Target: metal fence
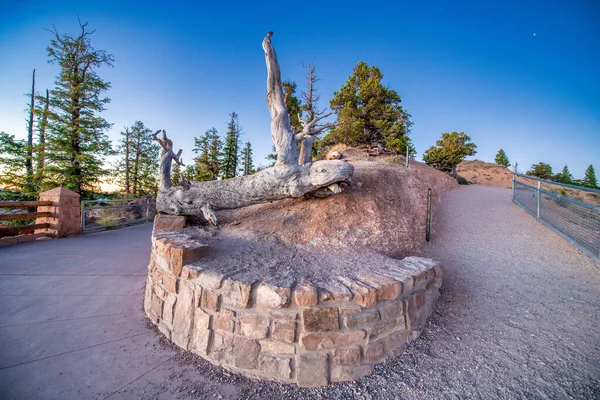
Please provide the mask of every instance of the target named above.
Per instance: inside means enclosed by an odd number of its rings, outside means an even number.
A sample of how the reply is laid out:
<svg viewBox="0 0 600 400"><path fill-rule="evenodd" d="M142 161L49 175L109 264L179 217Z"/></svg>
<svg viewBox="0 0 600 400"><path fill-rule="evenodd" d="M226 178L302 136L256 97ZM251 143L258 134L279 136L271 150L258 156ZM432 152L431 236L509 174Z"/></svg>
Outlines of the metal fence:
<svg viewBox="0 0 600 400"><path fill-rule="evenodd" d="M82 201L81 210L82 232L88 232L125 226L152 221L156 215L155 198L141 198L139 199L99 200L90 200Z"/></svg>
<svg viewBox="0 0 600 400"><path fill-rule="evenodd" d="M595 260L600 262L600 207L585 203L549 192L541 188L539 179L537 187L515 180L513 176L513 201L539 220L562 236L586 254ZM526 177L532 179L536 178Z"/></svg>

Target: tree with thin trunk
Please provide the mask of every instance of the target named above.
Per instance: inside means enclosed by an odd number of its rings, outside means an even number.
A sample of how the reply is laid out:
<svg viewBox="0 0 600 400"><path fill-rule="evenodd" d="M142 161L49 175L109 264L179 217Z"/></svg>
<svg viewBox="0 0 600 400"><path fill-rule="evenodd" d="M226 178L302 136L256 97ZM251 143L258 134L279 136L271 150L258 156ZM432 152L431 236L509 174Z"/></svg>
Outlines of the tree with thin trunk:
<svg viewBox="0 0 600 400"><path fill-rule="evenodd" d="M496 155L495 159L495 163L498 165L503 166L506 168L510 167L511 164L506 154L503 149L500 149Z"/></svg>
<svg viewBox="0 0 600 400"><path fill-rule="evenodd" d="M239 162L239 141L241 133L241 127L239 123L238 115L233 111L230 115L231 119L228 125L228 129L223 150L223 157L221 167L221 174L223 179L235 178Z"/></svg>
<svg viewBox="0 0 600 400"><path fill-rule="evenodd" d="M251 142L247 142L241 152L242 165L241 174L244 176L254 174L255 170L253 163Z"/></svg>
<svg viewBox="0 0 600 400"><path fill-rule="evenodd" d="M158 161L159 155L159 147L154 141L154 137L151 130L146 128L142 121L137 121L130 127L126 127L121 134L121 139L117 148L119 158L114 169L115 182L123 187L126 196L131 195L135 197L146 195L155 195L158 184L158 175L155 167Z"/></svg>
<svg viewBox="0 0 600 400"><path fill-rule="evenodd" d="M205 134L199 138L194 138L194 145L193 152L199 155L194 158L194 171L193 180L200 181L207 181L216 180L219 175L222 155L222 149L223 145L221 140L219 137L217 129L213 127L205 132Z"/></svg>
<svg viewBox="0 0 600 400"><path fill-rule="evenodd" d="M92 47L90 36L96 31L87 31L87 24L79 23L81 31L76 37L65 34L59 34L55 27L50 31L54 36L47 48L50 63L58 64L60 71L55 81L55 88L50 91L48 122L48 130L46 134L46 155L45 172L53 185L60 185L83 195L94 189L108 172L104 167L104 157L113 154L111 144L106 132L112 125L99 115L111 99L102 96L110 87L110 83L101 79L96 72L99 67L112 66L113 56L102 50L97 50Z"/></svg>
<svg viewBox="0 0 600 400"><path fill-rule="evenodd" d="M27 180L27 184L29 191L33 191L33 137L35 105L35 74L36 70L34 68L32 76L32 87L30 95L29 114L28 126L27 149L26 147L27 155L25 160Z"/></svg>
<svg viewBox="0 0 600 400"><path fill-rule="evenodd" d="M583 185L590 188L598 188L598 182L595 173L594 167L591 165L589 165L585 172L585 175L583 181Z"/></svg>
<svg viewBox="0 0 600 400"><path fill-rule="evenodd" d="M49 92L47 88L45 97L38 96L38 103L43 104L43 108L36 109L36 113L38 116L38 144L36 147L36 167L35 180L36 186L40 187L43 183L44 176L45 158L46 136L46 130L48 122L49 106Z"/></svg>

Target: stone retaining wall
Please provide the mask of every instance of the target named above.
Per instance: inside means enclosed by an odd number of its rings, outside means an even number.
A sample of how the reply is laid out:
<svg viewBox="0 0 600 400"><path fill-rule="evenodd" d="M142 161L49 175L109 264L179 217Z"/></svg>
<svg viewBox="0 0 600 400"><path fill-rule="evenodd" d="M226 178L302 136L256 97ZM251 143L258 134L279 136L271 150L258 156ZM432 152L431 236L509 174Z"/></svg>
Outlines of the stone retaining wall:
<svg viewBox="0 0 600 400"><path fill-rule="evenodd" d="M370 373L374 365L381 362L388 356L403 353L408 343L419 336L439 294L443 274L438 264L430 259L411 257L403 259L405 267L367 276L338 277L325 283L304 281L298 282L292 287L288 285L276 286L259 282L238 282L212 270L202 270L200 259L209 256L210 249L190 236L176 231L186 225L183 217L157 216L144 303L146 313L160 331L179 347L198 354L212 363L247 376L307 386L323 386L331 382L355 380Z"/></svg>

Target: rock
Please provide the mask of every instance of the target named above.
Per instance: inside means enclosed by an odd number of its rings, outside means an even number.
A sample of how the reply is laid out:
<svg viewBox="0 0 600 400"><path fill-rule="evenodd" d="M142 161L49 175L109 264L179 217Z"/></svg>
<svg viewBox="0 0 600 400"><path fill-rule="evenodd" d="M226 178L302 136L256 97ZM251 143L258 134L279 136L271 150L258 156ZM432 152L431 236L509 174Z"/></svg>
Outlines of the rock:
<svg viewBox="0 0 600 400"><path fill-rule="evenodd" d="M342 158L342 154L340 152L336 151L331 151L333 152L329 153L328 160L339 160Z"/></svg>
<svg viewBox="0 0 600 400"><path fill-rule="evenodd" d="M286 307L289 303L291 291L289 288L282 288L263 283L258 287L256 294L256 304L262 307L269 308L279 308Z"/></svg>
<svg viewBox="0 0 600 400"><path fill-rule="evenodd" d="M296 324L295 320L283 319L274 319L273 322L271 335L273 339L287 343L294 343L295 339Z"/></svg>
<svg viewBox="0 0 600 400"><path fill-rule="evenodd" d="M186 217L182 216L167 215L163 214L159 214L154 218L153 235L160 233L177 231L185 228L186 222Z"/></svg>
<svg viewBox="0 0 600 400"><path fill-rule="evenodd" d="M261 355L259 358L259 369L267 376L274 378L278 380L288 381L291 377L291 358L287 357L283 358Z"/></svg>
<svg viewBox="0 0 600 400"><path fill-rule="evenodd" d="M336 348L333 353L332 358L332 363L335 365L355 365L359 364L360 360L360 346L354 346L348 347Z"/></svg>
<svg viewBox="0 0 600 400"><path fill-rule="evenodd" d="M365 337L365 332L361 330L357 331L351 331L327 333L310 333L301 335L300 342L304 349L309 350L315 350L335 348L359 342Z"/></svg>
<svg viewBox="0 0 600 400"><path fill-rule="evenodd" d="M330 332L339 330L339 312L337 307L326 307L320 308L307 309L302 311L303 329L307 332Z"/></svg>
<svg viewBox="0 0 600 400"><path fill-rule="evenodd" d="M258 365L258 355L260 348L258 344L255 340L246 338L239 336L235 336L233 345L235 346L233 350L235 366L239 368L246 369L257 369Z"/></svg>
<svg viewBox="0 0 600 400"><path fill-rule="evenodd" d="M304 354L297 357L297 372L296 381L299 386L304 387L313 387L324 386L328 384L327 371L327 354Z"/></svg>
<svg viewBox="0 0 600 400"><path fill-rule="evenodd" d="M284 355L291 355L296 353L294 344L285 343L275 340L260 340L259 342L261 349L261 353L273 354Z"/></svg>
<svg viewBox="0 0 600 400"><path fill-rule="evenodd" d="M369 365L359 365L355 366L332 366L331 373L331 381L336 382L353 381L370 374L373 370L373 366Z"/></svg>
<svg viewBox="0 0 600 400"><path fill-rule="evenodd" d="M294 290L294 300L298 306L305 307L316 306L318 302L318 297L317 288L312 283L308 282L302 282L297 284Z"/></svg>
<svg viewBox="0 0 600 400"><path fill-rule="evenodd" d="M239 314L237 320L237 333L253 339L262 339L267 337L269 323L268 318L255 314Z"/></svg>

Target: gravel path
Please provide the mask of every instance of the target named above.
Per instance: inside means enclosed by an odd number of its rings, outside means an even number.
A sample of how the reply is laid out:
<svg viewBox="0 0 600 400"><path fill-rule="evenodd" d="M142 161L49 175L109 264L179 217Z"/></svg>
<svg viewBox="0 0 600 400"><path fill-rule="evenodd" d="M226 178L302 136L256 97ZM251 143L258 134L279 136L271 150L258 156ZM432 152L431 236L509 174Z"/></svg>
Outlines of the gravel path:
<svg viewBox="0 0 600 400"><path fill-rule="evenodd" d="M404 354L376 367L373 374L356 382L331 385L321 389L304 389L289 385L255 381L224 372L194 355L181 351L152 329L143 315L141 304L149 251L150 225L39 243L29 243L0 250L0 380L0 399L202 399L206 398L325 399L445 399L600 398L600 271L595 263L511 202L509 189L464 185L445 196L435 217L437 229L432 235L432 243L420 254L443 261L445 277L442 294L422 336Z"/></svg>
<svg viewBox="0 0 600 400"><path fill-rule="evenodd" d="M188 356L187 363L194 362L201 376L211 375L231 390L230 397L249 398L384 399L447 399L600 398L600 273L598 265L511 202L510 189L464 185L446 195L437 211L437 229L423 255L443 261L445 277L442 294L423 334L404 354L376 367L375 373L356 382L332 385L321 389L302 389L291 386L252 381L235 376L223 377L204 361ZM192 393L185 385L180 387L183 398Z"/></svg>

